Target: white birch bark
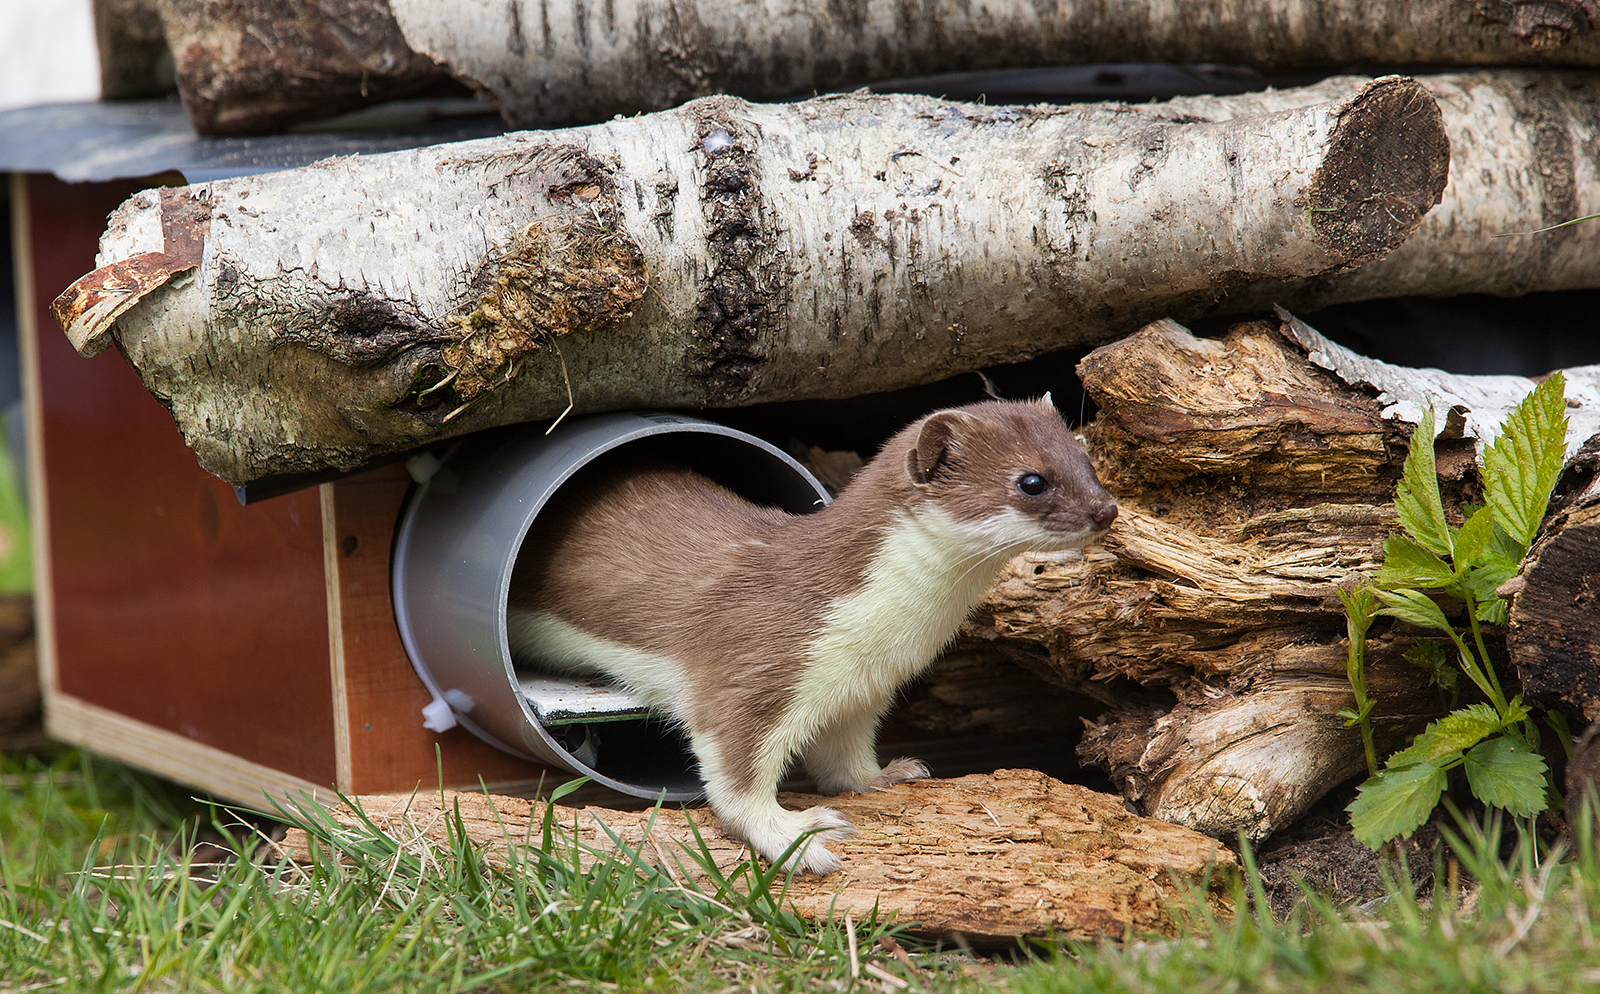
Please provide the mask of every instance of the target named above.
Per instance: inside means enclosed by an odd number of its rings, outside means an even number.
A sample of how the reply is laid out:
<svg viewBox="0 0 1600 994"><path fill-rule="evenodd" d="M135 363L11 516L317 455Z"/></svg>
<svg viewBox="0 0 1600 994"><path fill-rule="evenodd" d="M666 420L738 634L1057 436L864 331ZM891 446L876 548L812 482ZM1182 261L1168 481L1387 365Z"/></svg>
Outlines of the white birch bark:
<svg viewBox="0 0 1600 994"><path fill-rule="evenodd" d="M1357 64L1600 66L1600 7L1592 0L1567 0L1534 5L1485 0L1163 0L1135 4L1110 0L833 0L807 3L775 0L388 0L409 46L442 62L495 100L507 121L520 128L586 122L676 105L690 98L721 92L762 100L855 86L873 81L962 70L1117 61L1190 62L1248 65L1268 70Z"/></svg>
<svg viewBox="0 0 1600 994"><path fill-rule="evenodd" d="M1600 212L1600 72L1487 71L1417 77L1439 103L1451 145L1450 179L1440 204L1425 217L1415 234L1393 252L1354 271L1283 283L1275 281L1235 288L1218 299L1219 313L1265 311L1276 302L1301 312L1336 303L1403 295L1448 296L1470 292L1512 296L1533 292L1600 287L1600 221L1539 230ZM1364 77L1338 77L1308 87L1225 98L1203 97L1177 98L1168 104L1173 110L1212 120L1287 109L1309 99L1334 100L1367 82Z"/></svg>
<svg viewBox="0 0 1600 994"><path fill-rule="evenodd" d="M1164 314L1192 310L1232 283L1330 273L1382 255L1411 231L1443 190L1446 143L1432 98L1413 81L1390 77L1328 102L1215 124L1171 113L1161 105L992 108L914 97L841 96L773 107L714 97L677 110L558 133L533 133L377 156L334 159L307 168L137 196L113 214L96 270L58 300L57 315L86 354L115 343L169 408L206 469L231 482L346 467L464 431L561 414L571 396L579 411L646 406L728 406L773 399L848 396L918 383L1064 346L1102 341Z"/></svg>

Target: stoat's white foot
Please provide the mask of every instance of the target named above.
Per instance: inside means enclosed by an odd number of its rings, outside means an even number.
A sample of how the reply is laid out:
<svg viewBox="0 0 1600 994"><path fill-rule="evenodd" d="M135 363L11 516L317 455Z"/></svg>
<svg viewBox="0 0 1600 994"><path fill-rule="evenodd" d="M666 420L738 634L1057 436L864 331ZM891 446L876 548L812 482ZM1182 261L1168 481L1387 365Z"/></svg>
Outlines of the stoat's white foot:
<svg viewBox="0 0 1600 994"><path fill-rule="evenodd" d="M868 783L868 789L881 790L905 781L930 777L930 772L926 764L919 760L910 758L897 758L884 766L881 772Z"/></svg>
<svg viewBox="0 0 1600 994"><path fill-rule="evenodd" d="M748 841L768 862L777 863L794 844L794 849L782 863L783 869L827 875L841 866L841 859L826 848L825 842L846 838L856 833L855 827L838 811L827 807L814 807L803 811L782 811L782 817L773 820L761 831L751 832Z"/></svg>

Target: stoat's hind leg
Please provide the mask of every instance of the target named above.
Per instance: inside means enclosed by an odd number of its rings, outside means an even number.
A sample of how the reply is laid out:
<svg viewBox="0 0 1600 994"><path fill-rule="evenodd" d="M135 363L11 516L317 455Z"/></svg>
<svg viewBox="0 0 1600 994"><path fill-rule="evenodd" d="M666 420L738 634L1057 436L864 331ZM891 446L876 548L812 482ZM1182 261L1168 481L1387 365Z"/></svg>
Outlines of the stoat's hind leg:
<svg viewBox="0 0 1600 994"><path fill-rule="evenodd" d="M732 755L725 760L717 744L700 735L691 734L691 744L701 763L701 772L712 808L728 834L744 840L770 862L794 869L825 875L839 868L841 860L824 846L827 841L849 837L856 830L842 814L829 807L815 807L801 811L785 810L776 800L777 785L789 757L769 748L763 756Z"/></svg>
<svg viewBox="0 0 1600 994"><path fill-rule="evenodd" d="M869 712L860 712L839 719L820 731L803 753L805 767L821 792L829 795L847 791L882 789L907 780L927 777L929 772L925 764L915 759L899 758L881 767L876 758L875 743L878 716Z"/></svg>
<svg viewBox="0 0 1600 994"><path fill-rule="evenodd" d="M875 750L877 716L871 712L861 711L839 717L819 730L802 752L805 769L821 793L831 795L846 791L863 791L881 773Z"/></svg>

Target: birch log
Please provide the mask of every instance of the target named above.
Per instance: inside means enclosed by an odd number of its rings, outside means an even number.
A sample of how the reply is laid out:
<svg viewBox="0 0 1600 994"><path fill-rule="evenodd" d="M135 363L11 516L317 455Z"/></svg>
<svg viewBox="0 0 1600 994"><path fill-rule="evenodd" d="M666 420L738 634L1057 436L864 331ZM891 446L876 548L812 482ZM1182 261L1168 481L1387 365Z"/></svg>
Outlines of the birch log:
<svg viewBox="0 0 1600 994"><path fill-rule="evenodd" d="M1419 79L1439 103L1451 145L1450 180L1439 206L1429 213L1412 237L1382 259L1346 273L1333 273L1287 282L1268 280L1229 289L1218 297L1216 313L1247 313L1282 304L1303 312L1331 304L1400 295L1448 296L1470 292L1514 296L1532 292L1600 287L1600 225L1593 222L1540 231L1573 219L1600 213L1600 73L1506 71L1425 76ZM1230 114L1257 114L1281 110L1308 99L1335 99L1367 81L1361 77L1341 77L1301 89L1241 95L1224 102L1209 97L1178 98L1169 104L1174 110L1216 121Z"/></svg>
<svg viewBox="0 0 1600 994"><path fill-rule="evenodd" d="M1389 366L1347 352L1288 317L1235 327L1223 341L1199 340L1169 321L1093 352L1078 369L1100 412L1085 432L1099 472L1123 509L1102 551L1022 557L1010 564L965 630L968 643L1046 649L1058 684L1122 687L1125 699L1086 733L1079 756L1103 766L1144 813L1222 837L1241 831L1258 840L1291 822L1329 788L1364 768L1360 740L1336 714L1353 701L1344 672L1344 621L1334 590L1376 570L1384 537L1394 529L1393 495L1411 430L1425 405L1439 409L1438 467L1449 513L1479 496L1475 452L1533 384L1519 377L1468 377ZM1421 633L1379 625L1368 642L1369 684L1381 744L1392 744L1444 709L1428 678L1402 658ZM1600 429L1600 366L1568 371L1573 440Z"/></svg>
<svg viewBox="0 0 1600 994"><path fill-rule="evenodd" d="M137 195L113 215L95 270L57 299L56 316L86 355L116 344L171 412L205 468L233 483L341 467L490 425L558 416L570 401L581 411L647 406L730 406L772 399L851 396L923 382L1058 347L1102 341L1161 315L1207 305L1227 285L1342 270L1380 256L1408 235L1444 189L1447 146L1434 101L1415 81L1389 76L1331 102L1215 124L1169 115L1160 105L992 108L917 97L849 95L770 107L713 97L670 112L559 133L532 133L372 157L337 159L299 170Z"/></svg>
<svg viewBox="0 0 1600 994"><path fill-rule="evenodd" d="M606 3L440 3L435 0L389 0L407 42L491 94L508 123L519 128L581 122L666 107L709 93L726 92L761 101L881 80L961 70L1097 62L1190 62L1247 65L1267 70L1346 65L1511 65L1600 67L1600 2L1579 0L1534 4L1476 0L1172 0L1134 5L1108 0L936 0L911 5L899 0L869 0L800 4L752 0L610 0Z"/></svg>
<svg viewBox="0 0 1600 994"><path fill-rule="evenodd" d="M259 132L395 95L447 70L495 105L515 128L580 124L676 106L693 98L722 92L767 101L929 73L1094 62L1141 61L1234 64L1270 71L1354 65L1600 66L1600 3L1595 0L1187 0L1131 5L1100 0L928 0L830 0L780 4L764 0L539 0L317 0L311 3L247 0L160 0L166 30L178 59L180 88L191 119L201 134Z"/></svg>

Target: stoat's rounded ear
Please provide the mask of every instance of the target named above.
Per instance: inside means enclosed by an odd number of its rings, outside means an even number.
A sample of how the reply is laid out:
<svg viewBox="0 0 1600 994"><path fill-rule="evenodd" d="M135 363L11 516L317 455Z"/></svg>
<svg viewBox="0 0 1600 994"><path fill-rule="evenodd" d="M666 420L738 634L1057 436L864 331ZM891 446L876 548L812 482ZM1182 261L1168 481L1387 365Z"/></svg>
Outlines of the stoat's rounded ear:
<svg viewBox="0 0 1600 994"><path fill-rule="evenodd" d="M952 449L959 445L961 436L972 420L971 416L961 411L950 410L936 413L923 422L914 445L907 454L906 463L907 473L916 484L927 485L945 468L950 459Z"/></svg>

